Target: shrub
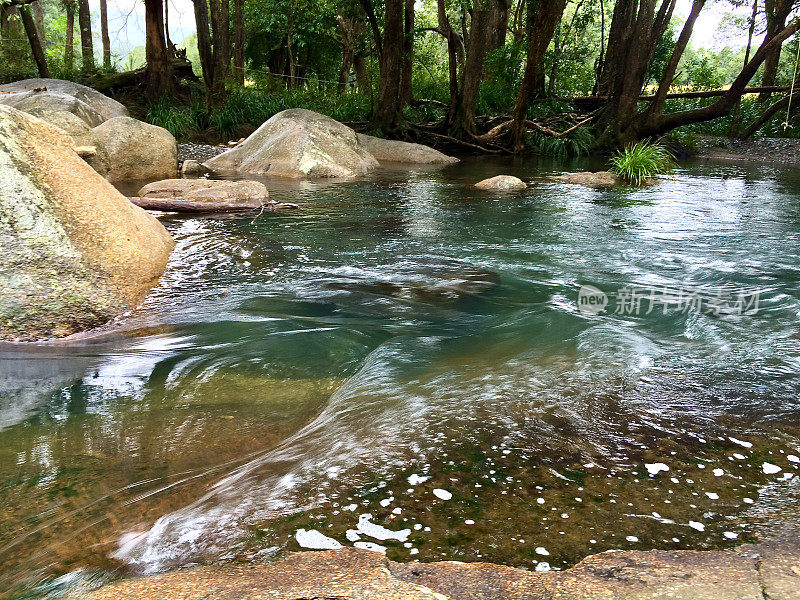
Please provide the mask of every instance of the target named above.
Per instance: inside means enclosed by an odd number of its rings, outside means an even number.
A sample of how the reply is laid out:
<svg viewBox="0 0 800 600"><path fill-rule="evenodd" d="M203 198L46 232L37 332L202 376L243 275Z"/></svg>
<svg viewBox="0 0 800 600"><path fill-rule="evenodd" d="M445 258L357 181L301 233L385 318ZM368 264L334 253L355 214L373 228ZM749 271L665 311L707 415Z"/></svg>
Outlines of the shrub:
<svg viewBox="0 0 800 600"><path fill-rule="evenodd" d="M652 144L646 141L642 141L635 144L630 145L616 153L611 160L611 170L626 183L637 185L641 185L648 179L658 174L668 171L674 167L674 159L671 153L663 146Z"/></svg>

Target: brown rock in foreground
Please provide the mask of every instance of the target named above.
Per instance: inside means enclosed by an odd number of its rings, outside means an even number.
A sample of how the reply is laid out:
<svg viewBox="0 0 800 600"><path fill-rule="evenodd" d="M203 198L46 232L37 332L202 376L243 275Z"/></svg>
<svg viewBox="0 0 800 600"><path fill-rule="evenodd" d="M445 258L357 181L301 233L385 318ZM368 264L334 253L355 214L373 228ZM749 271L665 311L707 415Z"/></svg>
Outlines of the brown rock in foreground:
<svg viewBox="0 0 800 600"><path fill-rule="evenodd" d="M139 303L163 273L174 242L161 224L149 214L135 207L111 185L82 160L74 150L72 138L62 130L20 111L0 105L0 246L3 250L0 258L0 339L26 341L65 336L98 326Z"/></svg>
<svg viewBox="0 0 800 600"><path fill-rule="evenodd" d="M272 563L246 567L207 567L112 584L92 593L91 600L149 600L167 598L174 600L218 600L251 599L290 600L309 599L366 600L631 600L800 600L800 578L791 568L800 564L800 545L796 541L740 547L732 551L644 551L607 552L589 557L567 571L534 572L486 563L395 563L378 553L350 548L321 552L302 552Z"/></svg>
<svg viewBox="0 0 800 600"><path fill-rule="evenodd" d="M223 202L257 208L268 202L268 191L265 185L257 181L247 180L234 181L224 180L189 179L167 179L147 184L139 190L137 195L142 198L184 200L198 203Z"/></svg>

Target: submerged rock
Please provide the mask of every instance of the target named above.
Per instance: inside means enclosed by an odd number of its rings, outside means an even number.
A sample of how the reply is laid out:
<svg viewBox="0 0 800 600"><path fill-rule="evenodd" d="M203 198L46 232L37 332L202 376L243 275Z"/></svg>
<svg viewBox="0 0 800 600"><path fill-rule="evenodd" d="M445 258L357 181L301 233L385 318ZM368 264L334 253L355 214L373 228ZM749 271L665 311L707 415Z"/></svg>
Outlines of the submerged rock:
<svg viewBox="0 0 800 600"><path fill-rule="evenodd" d="M517 177L506 175L499 175L494 177L483 180L475 184L475 187L486 190L502 191L519 190L527 188L527 184Z"/></svg>
<svg viewBox="0 0 800 600"><path fill-rule="evenodd" d="M75 153L72 138L63 131L27 114L5 106L0 106L0 246L3 250L0 265L0 339L29 340L65 336L100 325L138 304L162 274L174 242L161 224L146 212L134 206Z"/></svg>
<svg viewBox="0 0 800 600"><path fill-rule="evenodd" d="M266 186L262 183L250 180L232 181L225 180L185 179L168 179L147 184L139 190L138 196L144 198L185 200L199 203L208 202L224 202L245 204L249 206L257 206L267 203L269 195Z"/></svg>
<svg viewBox="0 0 800 600"><path fill-rule="evenodd" d="M553 177L555 180L566 183L580 185L597 189L617 186L623 182L613 173L609 171L589 172L584 172L569 173Z"/></svg>
<svg viewBox="0 0 800 600"><path fill-rule="evenodd" d="M14 106L13 102L20 102L19 98L27 98L36 96L46 95L63 100L68 96L78 101L100 119L98 122L87 124L95 126L109 119L120 116L128 116L128 112L124 105L89 87L70 81L51 79L34 78L11 83L0 86L0 103ZM67 105L61 105L60 110L69 110L63 106L75 106L71 101L67 99ZM52 99L45 102L52 107L57 106ZM26 109L21 108L26 112L30 112Z"/></svg>
<svg viewBox="0 0 800 600"><path fill-rule="evenodd" d="M237 172L293 178L305 177L328 178L349 178L366 175L378 166L378 162L360 142L355 132L350 128L326 116L304 109L289 109L276 114L237 147L206 161L205 166L216 172Z"/></svg>
<svg viewBox="0 0 800 600"><path fill-rule="evenodd" d="M104 122L93 130L97 146L103 149L108 157L108 169L107 179L112 182L131 180L162 179L177 177L177 141L166 129L145 123L129 117L119 116Z"/></svg>
<svg viewBox="0 0 800 600"><path fill-rule="evenodd" d="M362 146L368 150L380 163L434 164L438 165L458 163L459 159L448 156L439 151L425 145L385 139L358 133L358 139Z"/></svg>
<svg viewBox="0 0 800 600"><path fill-rule="evenodd" d="M192 159L186 159L181 163L180 174L183 177L188 177L205 175L208 171L198 160ZM179 149L179 155L180 153L180 147Z"/></svg>

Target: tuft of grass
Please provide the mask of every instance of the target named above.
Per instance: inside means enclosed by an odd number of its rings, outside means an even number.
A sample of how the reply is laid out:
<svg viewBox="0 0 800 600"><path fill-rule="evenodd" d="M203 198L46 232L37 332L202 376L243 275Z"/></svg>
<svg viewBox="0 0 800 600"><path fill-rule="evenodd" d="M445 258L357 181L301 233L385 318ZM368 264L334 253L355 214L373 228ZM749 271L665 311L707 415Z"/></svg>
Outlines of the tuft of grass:
<svg viewBox="0 0 800 600"><path fill-rule="evenodd" d="M617 152L611 159L611 171L625 182L634 185L642 185L646 180L659 174L667 172L675 166L674 158L666 147L646 141L642 141L631 145Z"/></svg>
<svg viewBox="0 0 800 600"><path fill-rule="evenodd" d="M190 131L198 128L198 113L195 107L178 106L172 98L166 96L149 105L147 112L146 120L150 123L168 130L175 138L181 138Z"/></svg>
<svg viewBox="0 0 800 600"><path fill-rule="evenodd" d="M579 128L566 136L559 138L548 136L535 132L531 132L528 138L528 146L537 151L542 156L550 158L563 159L570 157L578 157L587 155L590 151L594 140L594 137L588 128Z"/></svg>

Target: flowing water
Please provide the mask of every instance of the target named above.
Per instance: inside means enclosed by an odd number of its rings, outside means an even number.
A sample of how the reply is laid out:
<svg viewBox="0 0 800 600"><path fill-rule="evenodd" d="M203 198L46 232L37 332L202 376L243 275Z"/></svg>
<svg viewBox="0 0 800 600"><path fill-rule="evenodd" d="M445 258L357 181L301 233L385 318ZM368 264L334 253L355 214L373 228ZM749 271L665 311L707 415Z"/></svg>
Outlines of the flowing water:
<svg viewBox="0 0 800 600"><path fill-rule="evenodd" d="M302 211L242 217L161 217L179 244L161 283L139 310L121 319L116 328L79 344L0 349L0 595L48 595L122 574L145 573L222 560L261 561L304 547L360 546L386 552L393 560L486 560L532 569L565 568L591 553L613 548L722 548L765 536L797 519L800 417L800 173L764 167L686 165L669 179L649 188L596 191L540 179L563 166L476 158L441 170L387 171L359 182L268 182L273 199L302 203ZM500 195L476 191L470 184L500 171L535 181L525 192Z"/></svg>

